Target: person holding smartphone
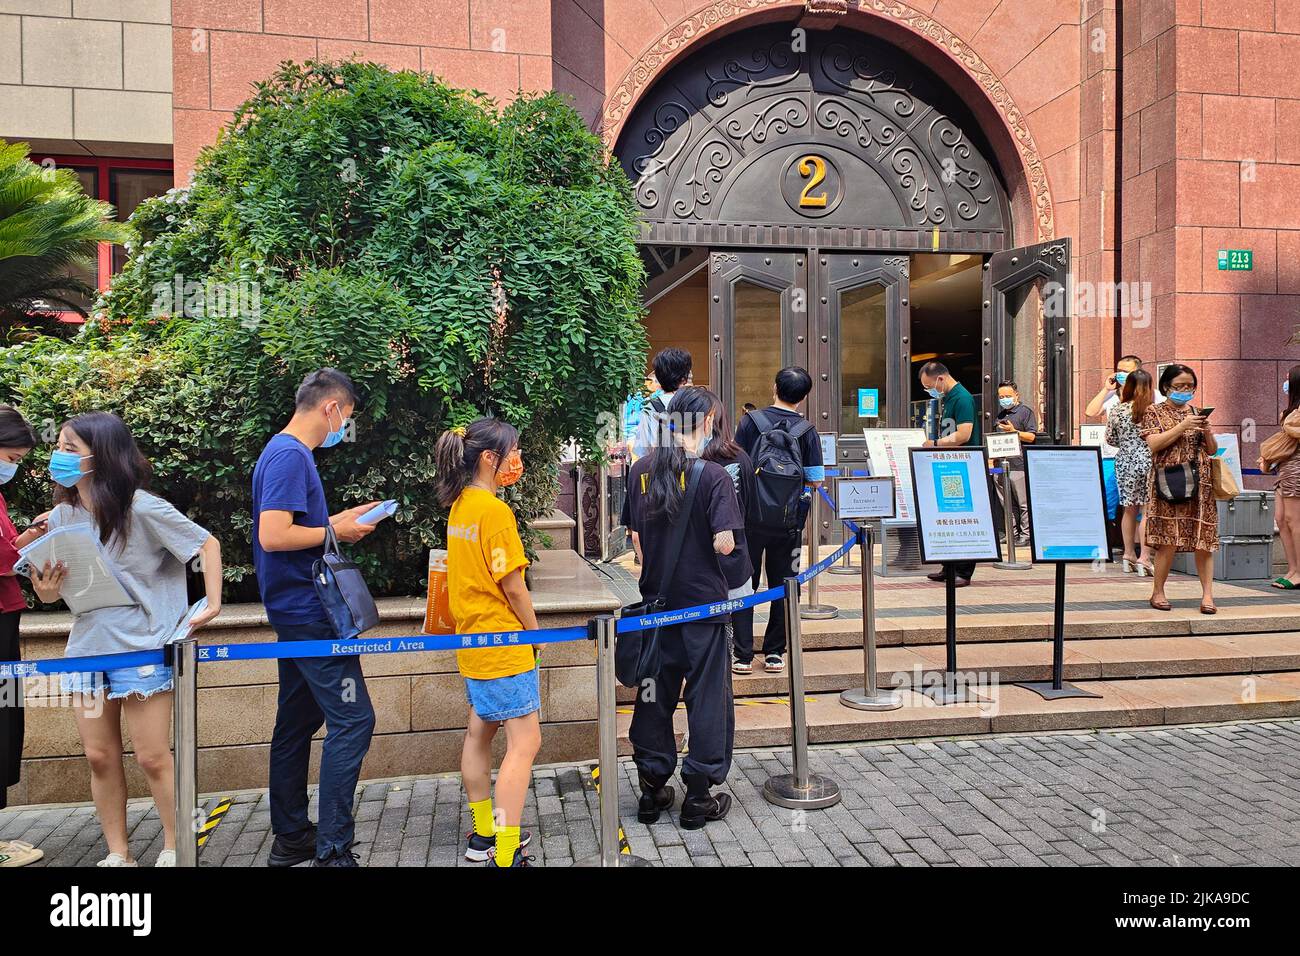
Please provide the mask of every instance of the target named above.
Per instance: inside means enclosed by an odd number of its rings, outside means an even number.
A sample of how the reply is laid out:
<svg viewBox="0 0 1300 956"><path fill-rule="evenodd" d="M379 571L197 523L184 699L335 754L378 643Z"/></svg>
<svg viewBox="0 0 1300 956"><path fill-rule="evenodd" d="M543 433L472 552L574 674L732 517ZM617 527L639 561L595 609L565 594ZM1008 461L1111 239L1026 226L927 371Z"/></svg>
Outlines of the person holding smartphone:
<svg viewBox="0 0 1300 956"><path fill-rule="evenodd" d="M41 516L20 535L12 522L4 497L0 493L0 663L20 659L19 622L27 603L13 570L20 550L45 533L46 515ZM0 681L0 809L6 808L6 789L19 783L25 732L22 682L17 679ZM35 433L19 412L7 405L0 405L0 486L14 479L22 460L36 445ZM42 859L44 853L29 843L17 841L0 841L0 868L24 866Z"/></svg>
<svg viewBox="0 0 1300 956"><path fill-rule="evenodd" d="M315 866L357 867L351 848L355 830L353 811L355 790L376 722L359 655L278 659L279 694L270 750L269 789L271 824L275 837L267 864L283 868L311 860ZM341 542L356 543L376 528L358 520L380 502L371 502L330 515L314 457L315 449L336 447L347 437L358 397L350 378L336 369L325 368L308 374L296 392L294 413L284 429L269 440L253 470L253 557L260 595L278 641L331 640L335 637L313 583L313 564L323 554L328 524ZM309 820L307 787L312 738L323 722L326 728L320 763L319 827Z"/></svg>
<svg viewBox="0 0 1300 956"><path fill-rule="evenodd" d="M1147 443L1152 455L1151 491L1147 496L1144 533L1146 547L1153 552L1153 592L1149 602L1154 609L1165 611L1172 609L1164 591L1175 553L1193 551L1203 594L1200 606L1201 614L1217 613L1212 592L1214 554L1218 549L1218 511L1211 478L1211 461L1217 449L1208 415L1214 409L1196 409L1191 403L1198 385L1194 369L1174 362L1163 370L1158 385L1168 400L1149 405L1139 421L1139 434ZM1195 490L1188 501L1171 502L1161 491L1161 474L1165 469L1190 464L1195 472Z"/></svg>

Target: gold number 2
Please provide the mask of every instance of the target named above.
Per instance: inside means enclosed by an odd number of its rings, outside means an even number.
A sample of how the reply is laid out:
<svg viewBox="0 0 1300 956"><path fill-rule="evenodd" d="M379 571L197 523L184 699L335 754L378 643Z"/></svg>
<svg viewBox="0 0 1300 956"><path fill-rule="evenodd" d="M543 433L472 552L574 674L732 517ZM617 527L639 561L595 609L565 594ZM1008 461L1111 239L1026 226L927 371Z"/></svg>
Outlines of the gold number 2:
<svg viewBox="0 0 1300 956"><path fill-rule="evenodd" d="M799 206L806 208L825 208L828 203L828 197L825 191L816 196L809 193L824 181L826 170L826 163L824 159L815 155L806 155L800 159L798 169L802 178L812 177L800 194Z"/></svg>

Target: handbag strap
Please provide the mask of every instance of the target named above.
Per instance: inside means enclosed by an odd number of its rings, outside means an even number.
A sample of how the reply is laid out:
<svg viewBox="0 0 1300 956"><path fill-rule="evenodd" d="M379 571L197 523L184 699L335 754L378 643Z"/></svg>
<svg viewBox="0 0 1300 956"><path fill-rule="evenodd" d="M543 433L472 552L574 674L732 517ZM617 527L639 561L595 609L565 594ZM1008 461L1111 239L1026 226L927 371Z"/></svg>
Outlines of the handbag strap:
<svg viewBox="0 0 1300 956"><path fill-rule="evenodd" d="M327 522L325 529L324 554L334 553L335 554L340 554L339 542L331 524Z"/></svg>
<svg viewBox="0 0 1300 956"><path fill-rule="evenodd" d="M666 556L667 560L661 579L660 587L657 596L662 600L666 600L668 588L671 584L679 560L699 481L700 476L704 468L704 460L697 458L692 465L686 487L685 495L672 528L672 539Z"/></svg>

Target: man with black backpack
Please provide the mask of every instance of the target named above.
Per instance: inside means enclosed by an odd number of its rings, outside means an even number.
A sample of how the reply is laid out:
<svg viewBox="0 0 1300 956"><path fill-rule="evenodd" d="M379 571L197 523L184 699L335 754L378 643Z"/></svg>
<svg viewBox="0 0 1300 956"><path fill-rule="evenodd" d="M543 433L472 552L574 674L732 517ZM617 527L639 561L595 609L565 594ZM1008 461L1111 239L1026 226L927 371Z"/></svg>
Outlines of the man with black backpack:
<svg viewBox="0 0 1300 956"><path fill-rule="evenodd" d="M776 374L773 405L744 415L736 431L736 441L754 462L756 491L746 522L746 538L754 569L753 585L756 591L765 568L768 587L782 586L785 579L795 574L801 554L801 537L810 502L806 486L818 487L825 477L820 440L812 424L797 409L813 388L810 373L799 367L786 367ZM785 666L786 635L784 601L772 602L763 643L764 671L778 674ZM733 673L750 674L754 655L753 610L749 609L733 615L734 639Z"/></svg>
<svg viewBox="0 0 1300 956"><path fill-rule="evenodd" d="M644 405L630 448L634 458L644 457L656 448L664 445L663 429L667 419L667 410L678 390L689 383L692 371L692 357L688 351L671 347L658 352L653 361L654 376L661 390Z"/></svg>

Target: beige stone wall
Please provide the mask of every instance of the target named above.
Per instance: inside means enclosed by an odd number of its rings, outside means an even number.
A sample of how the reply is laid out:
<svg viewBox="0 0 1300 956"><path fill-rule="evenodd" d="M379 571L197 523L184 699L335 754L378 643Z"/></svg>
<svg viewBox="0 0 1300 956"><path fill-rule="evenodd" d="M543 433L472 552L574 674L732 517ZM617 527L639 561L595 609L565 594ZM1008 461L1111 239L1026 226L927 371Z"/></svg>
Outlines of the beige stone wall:
<svg viewBox="0 0 1300 956"><path fill-rule="evenodd" d="M37 152L141 158L172 158L172 41L170 0L0 0L0 139L28 141Z"/></svg>

